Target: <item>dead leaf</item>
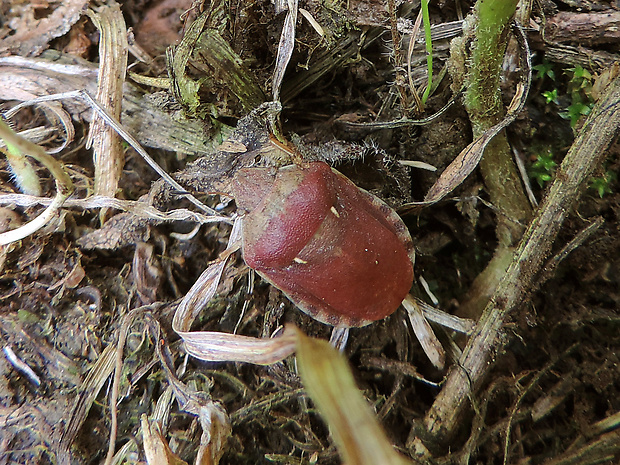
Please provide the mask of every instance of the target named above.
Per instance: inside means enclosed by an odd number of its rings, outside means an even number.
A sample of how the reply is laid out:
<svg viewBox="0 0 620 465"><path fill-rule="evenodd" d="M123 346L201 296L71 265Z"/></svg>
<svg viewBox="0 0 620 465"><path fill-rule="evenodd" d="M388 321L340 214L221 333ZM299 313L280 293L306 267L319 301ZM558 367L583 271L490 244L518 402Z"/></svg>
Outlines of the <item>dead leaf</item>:
<svg viewBox="0 0 620 465"><path fill-rule="evenodd" d="M351 371L345 358L325 341L308 337L297 331L297 366L305 388L317 407L322 417L327 423L344 463L348 465L371 465L382 464L403 465L411 463L397 453L379 424L376 416L365 398L356 386Z"/></svg>
<svg viewBox="0 0 620 465"><path fill-rule="evenodd" d="M0 55L8 53L17 54L23 56L29 56L38 55L48 47L50 41L67 33L82 15L89 3L89 0L67 0L60 2L52 3L57 6L50 14L37 20L38 15L36 2L26 2L14 3L9 10L11 16L3 19L4 31L0 31L0 36L5 37L0 44Z"/></svg>
<svg viewBox="0 0 620 465"><path fill-rule="evenodd" d="M187 465L187 462L181 460L178 456L173 453L161 432L159 423L153 420L149 420L144 413L141 417L141 427L144 450L148 465Z"/></svg>

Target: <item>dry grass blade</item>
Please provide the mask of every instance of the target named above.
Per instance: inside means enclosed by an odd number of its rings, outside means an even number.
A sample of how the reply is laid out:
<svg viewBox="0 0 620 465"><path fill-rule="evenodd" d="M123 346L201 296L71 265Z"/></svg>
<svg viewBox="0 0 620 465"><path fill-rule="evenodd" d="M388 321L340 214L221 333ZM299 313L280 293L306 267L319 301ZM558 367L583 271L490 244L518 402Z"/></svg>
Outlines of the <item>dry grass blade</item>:
<svg viewBox="0 0 620 465"><path fill-rule="evenodd" d="M323 28L313 17L311 13L307 10L303 8L299 8L299 12L310 24L321 37L325 37L325 32Z"/></svg>
<svg viewBox="0 0 620 465"><path fill-rule="evenodd" d="M412 328L425 353L434 366L441 370L445 367L446 356L443 348L441 344L427 320L416 300L409 293L403 302L403 305L407 311Z"/></svg>
<svg viewBox="0 0 620 465"><path fill-rule="evenodd" d="M418 298L414 297L415 302L420 308L427 319L442 326L457 332L463 333L467 335L471 334L475 327L475 323L472 319L461 318L455 315L445 312L430 305Z"/></svg>
<svg viewBox="0 0 620 465"><path fill-rule="evenodd" d="M436 203L442 199L462 183L473 171L478 165L489 142L503 129L514 121L522 109L525 104L529 89L529 78L524 82L519 83L506 116L501 122L490 128L465 148L440 176L440 177L429 190L426 195L423 204L430 205Z"/></svg>
<svg viewBox="0 0 620 465"><path fill-rule="evenodd" d="M328 424L344 463L348 465L407 464L411 463L397 453L380 426L374 413L357 387L345 358L325 341L309 338L298 331L297 366L306 390L317 406L322 416Z"/></svg>
<svg viewBox="0 0 620 465"><path fill-rule="evenodd" d="M297 337L291 329L285 330L282 335L272 338L255 338L227 333L194 331L194 332L179 333L183 339L186 352L196 358L206 361L227 361L249 363L260 365L270 365L284 359L294 353Z"/></svg>
<svg viewBox="0 0 620 465"><path fill-rule="evenodd" d="M87 377L81 386L78 396L76 397L74 407L61 438L60 449L68 452L79 431L85 420L92 405L107 379L108 380L114 369L116 349L115 345L109 345L103 352L89 371Z"/></svg>
<svg viewBox="0 0 620 465"><path fill-rule="evenodd" d="M173 319L173 329L185 339L185 335L189 330L193 321L206 303L215 295L224 270L230 256L240 248L240 232L241 222L238 220L234 223L227 248L221 255L219 259L208 266L185 296L178 306Z"/></svg>
<svg viewBox="0 0 620 465"><path fill-rule="evenodd" d="M278 52L272 82L272 93L274 101L278 101L280 97L280 90L284 76L287 67L293 52L295 44L295 29L297 21L298 7L298 0L288 0L288 8L278 47Z"/></svg>

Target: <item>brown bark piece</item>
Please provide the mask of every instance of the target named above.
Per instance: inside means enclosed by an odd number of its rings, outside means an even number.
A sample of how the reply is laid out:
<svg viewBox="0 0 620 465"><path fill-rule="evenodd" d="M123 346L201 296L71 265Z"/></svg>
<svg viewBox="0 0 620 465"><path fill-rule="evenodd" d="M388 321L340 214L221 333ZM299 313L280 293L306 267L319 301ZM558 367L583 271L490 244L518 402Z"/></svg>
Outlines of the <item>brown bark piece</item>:
<svg viewBox="0 0 620 465"><path fill-rule="evenodd" d="M545 39L550 42L563 43L578 43L582 45L620 44L620 11L615 11L611 10L608 12L586 13L564 12L560 12L548 20L545 29Z"/></svg>

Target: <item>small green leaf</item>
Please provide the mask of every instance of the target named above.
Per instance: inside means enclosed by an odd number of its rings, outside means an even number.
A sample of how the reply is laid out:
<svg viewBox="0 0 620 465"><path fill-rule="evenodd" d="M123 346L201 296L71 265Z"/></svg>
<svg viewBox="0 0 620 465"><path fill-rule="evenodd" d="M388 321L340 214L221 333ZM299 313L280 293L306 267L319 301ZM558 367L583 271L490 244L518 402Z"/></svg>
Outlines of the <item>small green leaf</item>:
<svg viewBox="0 0 620 465"><path fill-rule="evenodd" d="M609 194L614 193L610 185L616 181L617 177L616 173L612 171L608 171L601 177L596 177L591 180L589 187L597 192L600 198L603 198L605 194Z"/></svg>
<svg viewBox="0 0 620 465"><path fill-rule="evenodd" d="M537 73L534 79L543 79L547 77L554 81L555 81L555 73L553 69L553 64L544 59L542 63L534 66L531 68Z"/></svg>
<svg viewBox="0 0 620 465"><path fill-rule="evenodd" d="M557 164L553 159L553 154L550 152L535 155L535 160L529 168L529 177L537 182L541 188L545 183L551 181L556 168L557 168Z"/></svg>
<svg viewBox="0 0 620 465"><path fill-rule="evenodd" d="M546 91L542 93L543 97L545 97L546 101L546 104L555 103L557 106L558 102L558 90L554 89L550 91Z"/></svg>

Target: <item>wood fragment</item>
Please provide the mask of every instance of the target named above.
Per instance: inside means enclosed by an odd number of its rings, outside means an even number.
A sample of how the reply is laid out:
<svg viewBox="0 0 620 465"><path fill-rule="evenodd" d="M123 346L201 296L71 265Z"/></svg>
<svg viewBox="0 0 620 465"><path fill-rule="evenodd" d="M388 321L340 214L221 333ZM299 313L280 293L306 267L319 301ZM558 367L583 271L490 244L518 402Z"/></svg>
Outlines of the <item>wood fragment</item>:
<svg viewBox="0 0 620 465"><path fill-rule="evenodd" d="M554 43L576 43L589 46L607 44L617 44L620 40L620 11L610 10L606 12L584 13L569 11L562 11L549 18L545 25L545 37L547 41Z"/></svg>

